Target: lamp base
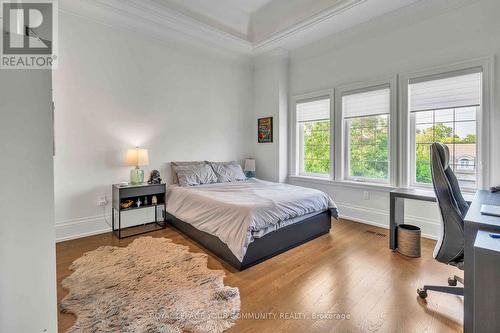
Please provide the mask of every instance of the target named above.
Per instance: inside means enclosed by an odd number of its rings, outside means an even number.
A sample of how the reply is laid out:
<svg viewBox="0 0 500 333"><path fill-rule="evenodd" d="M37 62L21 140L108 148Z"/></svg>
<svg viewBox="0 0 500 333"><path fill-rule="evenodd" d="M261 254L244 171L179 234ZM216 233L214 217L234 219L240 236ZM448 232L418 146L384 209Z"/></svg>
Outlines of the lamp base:
<svg viewBox="0 0 500 333"><path fill-rule="evenodd" d="M130 171L130 182L132 185L136 185L144 183L144 171L138 167L136 167Z"/></svg>

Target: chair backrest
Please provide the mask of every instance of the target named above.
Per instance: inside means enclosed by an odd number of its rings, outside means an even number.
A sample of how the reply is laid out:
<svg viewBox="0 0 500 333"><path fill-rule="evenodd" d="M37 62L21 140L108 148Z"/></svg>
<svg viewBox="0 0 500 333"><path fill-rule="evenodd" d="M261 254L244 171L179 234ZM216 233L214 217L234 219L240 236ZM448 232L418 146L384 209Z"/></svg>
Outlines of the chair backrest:
<svg viewBox="0 0 500 333"><path fill-rule="evenodd" d="M433 184L442 220L440 237L434 251L434 258L439 261L445 263L451 263L463 259L464 243L464 218L468 210L469 206L462 196L457 178L449 166L449 152L448 147L440 143L435 142L431 146L431 167Z"/></svg>

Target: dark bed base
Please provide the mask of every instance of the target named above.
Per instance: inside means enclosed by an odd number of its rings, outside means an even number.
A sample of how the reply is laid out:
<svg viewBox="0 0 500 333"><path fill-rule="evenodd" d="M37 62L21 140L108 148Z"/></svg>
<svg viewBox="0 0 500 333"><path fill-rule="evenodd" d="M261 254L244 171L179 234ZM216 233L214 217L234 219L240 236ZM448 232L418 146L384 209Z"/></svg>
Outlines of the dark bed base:
<svg viewBox="0 0 500 333"><path fill-rule="evenodd" d="M239 261L225 244L217 237L197 229L191 225L178 219L169 213L166 213L167 221L176 228L226 262L240 271L264 261L270 258L325 234L330 232L331 224L331 213L329 210L322 213L279 229L253 241L249 246L242 262Z"/></svg>

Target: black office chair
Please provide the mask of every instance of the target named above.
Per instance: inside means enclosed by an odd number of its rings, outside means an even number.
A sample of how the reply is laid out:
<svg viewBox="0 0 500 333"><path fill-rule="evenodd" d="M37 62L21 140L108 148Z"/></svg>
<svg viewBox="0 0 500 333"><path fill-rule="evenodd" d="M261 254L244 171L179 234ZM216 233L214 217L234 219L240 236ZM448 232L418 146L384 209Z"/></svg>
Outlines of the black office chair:
<svg viewBox="0 0 500 333"><path fill-rule="evenodd" d="M464 253L464 218L468 210L469 206L462 196L457 179L449 165L449 152L448 147L440 143L433 143L431 146L431 167L433 184L440 213L442 222L440 236L433 253L434 258L439 262L455 266L463 271ZM418 295L424 299L427 297L427 290L442 292L463 296L464 292L463 287L456 287L458 280L463 286L464 280L456 275L448 279L448 286L441 286L427 285L417 290Z"/></svg>

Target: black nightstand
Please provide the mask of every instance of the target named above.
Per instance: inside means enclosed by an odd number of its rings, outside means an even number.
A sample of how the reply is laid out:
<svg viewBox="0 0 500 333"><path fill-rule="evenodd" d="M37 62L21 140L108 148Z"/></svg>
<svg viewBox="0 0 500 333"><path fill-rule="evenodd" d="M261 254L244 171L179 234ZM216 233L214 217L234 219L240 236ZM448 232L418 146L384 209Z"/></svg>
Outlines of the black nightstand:
<svg viewBox="0 0 500 333"><path fill-rule="evenodd" d="M166 184L146 184L122 186L115 184L112 187L112 228L114 235L121 239L142 234L163 229L166 227L166 216L165 212L166 202ZM154 208L155 212L155 220L144 224L122 228L121 223L121 213L144 208ZM129 208L122 208L122 204L129 200L134 202ZM158 206L163 206L161 213L161 220L158 219ZM115 212L118 216L118 228L115 228ZM152 204L154 195L157 200L157 204ZM141 205L137 206L137 201L141 201Z"/></svg>

